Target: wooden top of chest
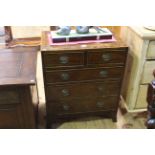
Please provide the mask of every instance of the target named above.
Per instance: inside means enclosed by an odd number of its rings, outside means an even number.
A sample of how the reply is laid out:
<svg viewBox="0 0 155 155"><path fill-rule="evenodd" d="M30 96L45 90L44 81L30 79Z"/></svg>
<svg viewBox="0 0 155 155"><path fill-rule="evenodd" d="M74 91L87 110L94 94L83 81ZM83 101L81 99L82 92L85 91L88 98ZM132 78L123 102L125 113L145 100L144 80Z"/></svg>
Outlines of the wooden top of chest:
<svg viewBox="0 0 155 155"><path fill-rule="evenodd" d="M37 52L35 48L23 47L17 47L19 48L7 49L1 49L0 52L0 86L11 85L34 85L36 82L36 68Z"/></svg>
<svg viewBox="0 0 155 155"><path fill-rule="evenodd" d="M45 31L42 33L41 44L41 51L63 51L68 50L66 51L73 50L80 50L95 49L111 48L127 48L126 44L123 42L122 41L119 37L115 35L116 42L106 43L93 43L85 44L69 45L58 46L60 45L52 46L50 46L48 42L48 36L50 32L51 31Z"/></svg>

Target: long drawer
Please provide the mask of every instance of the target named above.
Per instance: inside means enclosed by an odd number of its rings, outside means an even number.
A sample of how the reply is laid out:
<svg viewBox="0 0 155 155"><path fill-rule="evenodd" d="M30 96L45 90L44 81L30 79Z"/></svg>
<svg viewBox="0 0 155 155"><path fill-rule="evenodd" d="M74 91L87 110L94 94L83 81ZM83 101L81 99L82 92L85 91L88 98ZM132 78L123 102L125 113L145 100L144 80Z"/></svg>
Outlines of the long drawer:
<svg viewBox="0 0 155 155"><path fill-rule="evenodd" d="M97 51L92 52L94 51L88 52L87 63L89 64L87 65L103 64L113 64L117 63L120 64L124 64L126 59L126 54L127 54L125 50L123 51L118 50L112 51L113 50L108 51L100 50L95 50Z"/></svg>
<svg viewBox="0 0 155 155"><path fill-rule="evenodd" d="M99 111L114 110L116 109L118 102L118 96L111 96L109 97L105 96L107 97L102 97L87 99L72 100L64 101L65 100L59 101L52 101L47 103L48 105L48 112L54 115L65 114L77 113L88 112Z"/></svg>
<svg viewBox="0 0 155 155"><path fill-rule="evenodd" d="M44 67L46 68L61 67L79 66L83 66L84 64L84 53L76 51L75 50L72 54L72 52L68 53L67 52L63 53L56 53L58 54L50 53L51 52L47 53L47 51L44 55L43 53L43 57Z"/></svg>
<svg viewBox="0 0 155 155"><path fill-rule="evenodd" d="M106 67L102 68L91 68L79 69L65 70L53 71L55 70L46 71L45 74L46 83L54 83L71 82L92 80L99 80L113 78L119 79L122 78L123 73L124 69L123 67Z"/></svg>
<svg viewBox="0 0 155 155"><path fill-rule="evenodd" d="M74 84L58 85L47 85L46 88L47 100L49 101L53 100L57 100L64 99L62 100L69 99L90 97L107 96L115 96L119 94L120 92L120 81L109 81L105 82L81 83Z"/></svg>

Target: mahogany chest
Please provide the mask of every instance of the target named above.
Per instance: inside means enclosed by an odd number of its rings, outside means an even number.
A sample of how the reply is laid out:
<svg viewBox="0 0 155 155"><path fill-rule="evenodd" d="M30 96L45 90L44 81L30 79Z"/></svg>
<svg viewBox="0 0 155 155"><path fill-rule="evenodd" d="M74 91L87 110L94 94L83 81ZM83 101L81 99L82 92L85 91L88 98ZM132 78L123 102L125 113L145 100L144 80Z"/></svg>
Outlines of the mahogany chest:
<svg viewBox="0 0 155 155"><path fill-rule="evenodd" d="M116 42L110 43L104 43L82 44L74 45L52 46L49 45L47 36L49 32L43 32L42 37L42 44L41 48L45 90L46 99L47 121L47 128L50 128L51 123L63 120L63 119L67 120L78 117L85 116L102 115L100 116L112 118L113 121L116 121L116 117L120 95L120 91L123 78L126 61L127 54L128 50L127 46L116 36Z"/></svg>

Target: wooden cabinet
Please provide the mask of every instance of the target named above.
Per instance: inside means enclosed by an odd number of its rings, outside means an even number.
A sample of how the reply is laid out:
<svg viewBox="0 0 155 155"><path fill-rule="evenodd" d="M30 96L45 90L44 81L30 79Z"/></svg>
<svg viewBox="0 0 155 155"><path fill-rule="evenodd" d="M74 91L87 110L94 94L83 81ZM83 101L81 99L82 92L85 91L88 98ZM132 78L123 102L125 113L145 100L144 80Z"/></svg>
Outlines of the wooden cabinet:
<svg viewBox="0 0 155 155"><path fill-rule="evenodd" d="M127 66L125 74L125 78L122 91L124 102L128 110L132 112L137 111L143 111L147 109L147 103L146 99L147 95L147 89L148 85L154 78L153 74L152 74L155 67L155 32L150 30L148 30L143 27L122 27L121 32L121 36L124 41L129 47L129 52L127 60Z"/></svg>
<svg viewBox="0 0 155 155"><path fill-rule="evenodd" d="M128 49L126 45L124 45L120 39L116 37L116 42L111 43L107 43L85 44L85 46L80 45L52 46L48 45L47 36L49 32L44 32L42 36L42 44L41 48L42 54L43 69L45 89L46 100L47 120L47 127L50 127L51 123L64 119L69 119L83 116L94 115L100 115L111 118L116 122L116 117L118 106L120 94L121 85L123 77L127 54Z"/></svg>
<svg viewBox="0 0 155 155"><path fill-rule="evenodd" d="M33 103L32 97L33 97L32 91L32 87L35 87L36 81L36 64L37 52L35 48L21 47L17 47L19 48L9 49L1 49L0 52L0 128L14 128L19 129L32 128L36 128L36 113L35 113L37 106L37 101L34 105Z"/></svg>

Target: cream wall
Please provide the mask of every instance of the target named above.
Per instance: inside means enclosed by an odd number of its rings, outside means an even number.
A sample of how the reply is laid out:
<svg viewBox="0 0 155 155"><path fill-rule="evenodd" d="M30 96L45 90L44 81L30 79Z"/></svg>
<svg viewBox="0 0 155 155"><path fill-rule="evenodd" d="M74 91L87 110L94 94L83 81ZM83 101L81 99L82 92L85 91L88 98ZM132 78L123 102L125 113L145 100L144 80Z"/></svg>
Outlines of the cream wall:
<svg viewBox="0 0 155 155"><path fill-rule="evenodd" d="M47 31L50 30L50 26L11 26L13 38L22 38L35 37L39 37L41 36L41 32L43 31Z"/></svg>
<svg viewBox="0 0 155 155"><path fill-rule="evenodd" d="M50 30L50 26L11 26L13 37L14 38L20 38L35 37L40 37L41 35L41 31L46 31ZM119 35L120 29L122 27L118 26L104 26L102 27L106 27L113 31L114 33L118 33Z"/></svg>

